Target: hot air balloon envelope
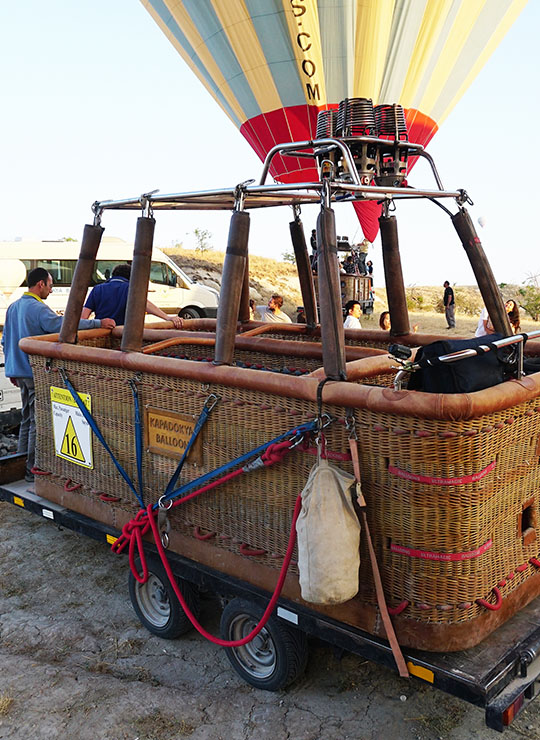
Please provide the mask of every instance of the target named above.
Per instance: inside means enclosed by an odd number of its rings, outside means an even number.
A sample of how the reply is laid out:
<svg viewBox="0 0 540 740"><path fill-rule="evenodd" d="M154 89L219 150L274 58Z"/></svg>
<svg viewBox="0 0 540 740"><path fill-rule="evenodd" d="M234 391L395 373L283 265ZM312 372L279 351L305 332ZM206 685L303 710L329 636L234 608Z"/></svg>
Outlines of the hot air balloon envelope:
<svg viewBox="0 0 540 740"><path fill-rule="evenodd" d="M527 0L483 0L413 0L234 0L141 0L188 65L262 159L275 144L315 139L318 112L335 108L346 98L371 98L373 105L398 103L404 108L409 140L426 146L525 5ZM279 182L307 182L320 179L313 160L291 156L276 156L269 173ZM378 230L378 207L373 203L355 203L365 236L372 242Z"/></svg>

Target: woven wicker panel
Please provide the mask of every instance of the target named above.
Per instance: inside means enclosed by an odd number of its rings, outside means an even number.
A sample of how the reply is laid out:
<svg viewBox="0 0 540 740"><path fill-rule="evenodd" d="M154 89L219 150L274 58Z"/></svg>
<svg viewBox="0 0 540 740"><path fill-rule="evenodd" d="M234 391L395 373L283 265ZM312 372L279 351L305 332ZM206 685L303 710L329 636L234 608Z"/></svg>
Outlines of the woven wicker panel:
<svg viewBox="0 0 540 740"><path fill-rule="evenodd" d="M540 472L537 445L540 432L539 402L531 402L469 422L438 422L405 418L393 419L384 414L358 413L358 421L362 429L361 456L364 492L369 502L368 516L382 569L386 592L393 595L394 606L406 599L411 602L406 615L427 621L442 622L464 621L475 616L485 608L475 604L476 599L489 597L494 587L499 587L504 597L535 571L528 559L537 555L540 545L536 539L525 545L520 523L524 504L532 499L529 516L537 521ZM487 551L471 559L448 562L424 559L391 551L391 544L429 553L471 553L490 541L491 545ZM444 485L404 479L389 471L389 466L425 478L453 479L480 473L494 462L496 467L478 480L460 485Z"/></svg>
<svg viewBox="0 0 540 740"><path fill-rule="evenodd" d="M244 476L176 509L173 518L179 517L184 524L201 527L281 557L287 547L292 509L315 459L311 454L292 452L285 463ZM271 395L213 385L211 391L221 396L221 401L212 413L203 432L203 466L185 463L180 483L185 483L224 464L303 422L314 413L311 403L291 399L277 399ZM136 468L132 395L128 382L131 374L119 369L68 362L63 364L76 389L92 396L92 413L111 448L132 480L136 480ZM37 464L43 469L82 484L97 496L102 492L113 493L122 499L114 505L129 511L136 511L134 496L99 443L94 443L94 470L88 470L56 456L51 428L50 385L63 386L54 366L50 373L44 372L43 358L34 358L36 384L36 415L38 427ZM198 417L209 392L198 383L148 374L139 385L141 407L150 406ZM144 463L144 503L155 502L163 492L178 462L155 453L146 453ZM237 552L237 541L230 545Z"/></svg>
<svg viewBox="0 0 540 740"><path fill-rule="evenodd" d="M506 596L535 571L528 561L540 548L535 538L538 518L539 462L536 448L540 432L540 400L535 400L467 422L434 421L356 410L363 487L370 526L388 601L392 607L407 601L406 616L425 622L450 623L472 619L484 610L475 600L489 598L495 586ZM265 562L278 568L287 544L293 505L316 458L302 450L295 450L280 464L242 476L173 510L171 525L182 532L192 532L195 526L216 534L211 544L237 552L240 542L266 551ZM179 483L185 483L226 463L313 416L316 407L310 402L276 397L266 393L215 385L209 389L194 381L147 374L139 384L140 404L198 417L209 392L222 396L203 431L203 465L185 464ZM76 390L91 394L93 414L110 446L132 479L136 479L133 402L129 381L133 374L122 369L72 362L63 363ZM90 471L56 457L51 429L50 385L63 386L55 367L46 373L44 358L34 357L39 466L57 475L83 484L86 497L112 491L122 498L116 507L133 513L138 509L133 495L98 442L94 443L94 470ZM148 451L144 457L144 502L156 502L175 469L177 461ZM485 546L485 552L469 559L445 561L431 560L392 551L390 545L435 554L471 553ZM362 599L374 603L369 559L363 541L360 581ZM329 450L344 453L348 447L343 423L335 423L327 432ZM533 538L524 538L520 520L525 505L532 500L526 519L533 522ZM479 476L463 485L441 485L439 480ZM427 483L398 476L390 467L405 475L439 479ZM324 409L343 422L345 409L329 407ZM350 462L339 462L339 466L351 471Z"/></svg>
<svg viewBox="0 0 540 740"><path fill-rule="evenodd" d="M321 337L316 335L302 334L272 332L267 335L273 339L282 339L291 341L314 342L321 342ZM374 341L373 338L367 337L360 339L353 339L347 338L346 343L347 346L367 347L386 350L388 348L389 340L382 342Z"/></svg>

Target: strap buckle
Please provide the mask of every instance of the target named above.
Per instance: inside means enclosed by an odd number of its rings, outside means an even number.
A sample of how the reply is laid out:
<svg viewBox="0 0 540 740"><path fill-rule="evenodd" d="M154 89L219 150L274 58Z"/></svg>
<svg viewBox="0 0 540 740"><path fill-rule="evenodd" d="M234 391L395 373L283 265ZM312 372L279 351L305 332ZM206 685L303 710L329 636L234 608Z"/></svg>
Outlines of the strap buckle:
<svg viewBox="0 0 540 740"><path fill-rule="evenodd" d="M213 393L208 396L205 402L203 407L209 414L213 409L222 398L217 394Z"/></svg>

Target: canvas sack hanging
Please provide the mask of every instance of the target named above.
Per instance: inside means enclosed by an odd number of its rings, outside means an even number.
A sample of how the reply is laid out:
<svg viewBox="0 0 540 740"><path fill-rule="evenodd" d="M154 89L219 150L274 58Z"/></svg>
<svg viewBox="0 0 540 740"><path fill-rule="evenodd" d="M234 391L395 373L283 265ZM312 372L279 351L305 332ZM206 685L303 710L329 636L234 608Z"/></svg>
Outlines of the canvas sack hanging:
<svg viewBox="0 0 540 740"><path fill-rule="evenodd" d="M312 469L302 493L302 507L296 526L299 558L298 563L302 598L306 601L317 604L337 604L345 602L354 597L358 591L359 565L360 525L352 503L351 487L355 485L355 477L337 468L324 459L320 459Z"/></svg>

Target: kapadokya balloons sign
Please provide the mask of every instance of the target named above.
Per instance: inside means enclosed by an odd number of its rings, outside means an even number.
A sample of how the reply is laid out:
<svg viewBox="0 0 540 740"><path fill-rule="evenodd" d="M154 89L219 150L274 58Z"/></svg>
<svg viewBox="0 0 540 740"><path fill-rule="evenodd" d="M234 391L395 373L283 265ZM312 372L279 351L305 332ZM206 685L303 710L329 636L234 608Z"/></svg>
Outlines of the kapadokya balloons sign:
<svg viewBox="0 0 540 740"><path fill-rule="evenodd" d="M426 146L525 6L527 0L319 0L141 0L177 50L261 158L277 143L315 139L318 111L338 107L339 101L352 97L372 99L373 105L398 103L404 108L409 140ZM275 156L269 173L279 182L307 182L319 179L314 160ZM365 236L372 242L378 232L378 207L375 202L355 204Z"/></svg>

